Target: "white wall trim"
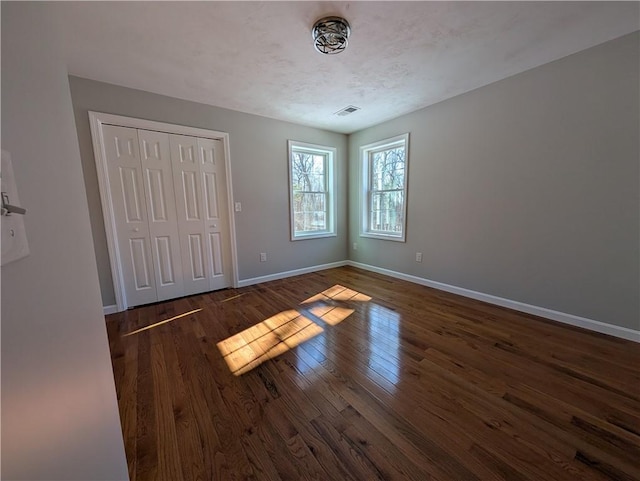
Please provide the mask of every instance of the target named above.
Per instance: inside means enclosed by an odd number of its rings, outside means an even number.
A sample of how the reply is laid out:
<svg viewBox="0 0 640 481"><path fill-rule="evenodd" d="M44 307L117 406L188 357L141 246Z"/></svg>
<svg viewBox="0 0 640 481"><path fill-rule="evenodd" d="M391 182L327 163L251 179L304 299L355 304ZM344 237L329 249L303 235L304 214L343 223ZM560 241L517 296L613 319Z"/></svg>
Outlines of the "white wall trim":
<svg viewBox="0 0 640 481"><path fill-rule="evenodd" d="M423 278L353 261L347 261L346 264L355 267L411 282L455 294L523 312L570 325L628 340L640 343L640 331L618 326L557 311L495 296L434 281Z"/></svg>
<svg viewBox="0 0 640 481"><path fill-rule="evenodd" d="M113 314L119 312L118 309L117 305L114 304L114 305L103 306L103 313L105 316L111 314Z"/></svg>
<svg viewBox="0 0 640 481"><path fill-rule="evenodd" d="M339 261L320 265L312 266L304 268L281 272L269 275L240 280L237 287L244 287L260 283L272 281L319 271L344 266L349 264L349 261Z"/></svg>
<svg viewBox="0 0 640 481"><path fill-rule="evenodd" d="M212 139L220 139L228 135L227 133L194 127L142 119L124 116L93 111L89 111L90 119L95 118L96 122L102 125L111 125L162 132L166 132L174 134L191 136Z"/></svg>

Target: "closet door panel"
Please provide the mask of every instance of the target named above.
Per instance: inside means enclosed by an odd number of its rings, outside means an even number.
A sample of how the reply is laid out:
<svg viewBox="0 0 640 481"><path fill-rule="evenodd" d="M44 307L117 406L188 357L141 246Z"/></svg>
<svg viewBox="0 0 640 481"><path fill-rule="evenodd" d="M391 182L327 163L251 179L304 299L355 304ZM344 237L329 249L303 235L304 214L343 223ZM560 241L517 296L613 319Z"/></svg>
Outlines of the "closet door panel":
<svg viewBox="0 0 640 481"><path fill-rule="evenodd" d="M140 190L138 186L141 185L139 177L140 175L139 170L133 167L121 166L118 170L120 183L118 187L120 188L120 193L122 197L126 223L139 223L144 222L144 216L141 210L141 199Z"/></svg>
<svg viewBox="0 0 640 481"><path fill-rule="evenodd" d="M192 221L201 222L202 220L200 213L200 195L198 187L199 182L198 181L199 173L192 171L184 171L181 173L182 179L182 192L184 196L184 216L187 221Z"/></svg>
<svg viewBox="0 0 640 481"><path fill-rule="evenodd" d="M157 263L159 267L158 277L159 285L164 286L176 285L176 277L174 268L175 264L174 256L172 253L172 243L169 237L163 236L165 237L156 237L155 242L156 240Z"/></svg>
<svg viewBox="0 0 640 481"><path fill-rule="evenodd" d="M207 234L207 243L210 275L209 284L212 290L231 286L231 259L229 239L230 225L228 211L225 164L224 157L224 146L222 140L197 138L204 196L204 223Z"/></svg>
<svg viewBox="0 0 640 481"><path fill-rule="evenodd" d="M189 248L190 272L192 280L201 280L206 279L207 272L205 259L204 244L201 234L189 234Z"/></svg>
<svg viewBox="0 0 640 481"><path fill-rule="evenodd" d="M167 211L167 203L165 193L165 185L164 172L159 169L148 169L147 172L149 196L150 208L150 216L151 222L167 222L169 218Z"/></svg>
<svg viewBox="0 0 640 481"><path fill-rule="evenodd" d="M212 173L204 172L203 175L205 199L205 204L207 220L212 220L219 219L218 198L216 173Z"/></svg>
<svg viewBox="0 0 640 481"><path fill-rule="evenodd" d="M170 143L174 184L176 195L176 203L178 219L178 226L182 250L182 260L184 271L184 295L194 294L211 290L209 280L211 274L209 254L206 245L206 238L204 228L204 220L206 208L203 193L202 175L198 147L198 139L194 137L171 134Z"/></svg>
<svg viewBox="0 0 640 481"><path fill-rule="evenodd" d="M163 300L183 296L184 292L183 272L174 188L172 176L172 166L169 139L169 134L139 129L138 133L141 156L141 163L144 181L146 206L149 213L148 220L157 295L157 300Z"/></svg>
<svg viewBox="0 0 640 481"><path fill-rule="evenodd" d="M133 283L136 291L140 291L154 288L153 287L153 276L148 261L148 239L142 238L129 238L129 252L131 256L131 262L133 270Z"/></svg>
<svg viewBox="0 0 640 481"><path fill-rule="evenodd" d="M155 302L157 297L150 239L144 183L140 157L138 135L135 129L105 125L103 128L104 144L112 205L114 211L116 239L118 250L117 262L120 264L127 305L132 306Z"/></svg>
<svg viewBox="0 0 640 481"><path fill-rule="evenodd" d="M211 260L211 264L212 274L214 277L224 275L224 268L222 250L222 242L220 233L215 232L209 234L209 241Z"/></svg>

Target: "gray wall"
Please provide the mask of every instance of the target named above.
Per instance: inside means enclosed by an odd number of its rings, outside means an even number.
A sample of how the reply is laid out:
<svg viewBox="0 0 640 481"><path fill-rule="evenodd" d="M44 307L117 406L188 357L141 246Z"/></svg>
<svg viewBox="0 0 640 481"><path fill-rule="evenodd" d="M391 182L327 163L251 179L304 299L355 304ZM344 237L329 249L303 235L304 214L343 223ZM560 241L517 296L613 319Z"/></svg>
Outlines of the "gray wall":
<svg viewBox="0 0 640 481"><path fill-rule="evenodd" d="M69 79L78 135L103 301L104 305L113 305L115 301L88 118L89 110L220 131L229 133L234 200L242 202L242 212L235 215L239 274L240 280L344 260L347 256L347 180L347 136L330 132L122 87L71 76ZM288 139L337 147L337 237L290 242L289 214L287 144ZM259 263L259 252L267 252L268 262Z"/></svg>
<svg viewBox="0 0 640 481"><path fill-rule="evenodd" d="M1 2L2 60L2 148L11 152L20 201L27 209L25 223L31 254L1 268L2 288L1 391L2 479L21 480L126 480L128 476L92 241L66 68L60 57L46 12L38 4Z"/></svg>
<svg viewBox="0 0 640 481"><path fill-rule="evenodd" d="M639 36L637 32L349 136L350 258L356 261L627 328L640 329L639 232L640 207L639 200ZM407 243L400 243L358 237L358 146L410 131L410 151ZM424 252L423 263L415 263L415 252ZM353 251L352 242L358 242L358 251Z"/></svg>

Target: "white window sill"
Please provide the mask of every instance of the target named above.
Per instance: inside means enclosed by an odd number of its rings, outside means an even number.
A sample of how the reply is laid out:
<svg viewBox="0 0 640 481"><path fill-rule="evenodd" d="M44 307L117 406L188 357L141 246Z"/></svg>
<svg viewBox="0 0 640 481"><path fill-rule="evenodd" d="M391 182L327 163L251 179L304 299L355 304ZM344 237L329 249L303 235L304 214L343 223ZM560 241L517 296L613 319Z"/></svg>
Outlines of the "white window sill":
<svg viewBox="0 0 640 481"><path fill-rule="evenodd" d="M298 234L296 235L291 237L291 241L295 241L313 239L333 237L335 237L338 235L334 232L323 232L321 233Z"/></svg>
<svg viewBox="0 0 640 481"><path fill-rule="evenodd" d="M403 235L397 236L399 235L394 235L381 233L367 232L361 232L360 237L374 238L376 239L393 241L400 242L405 242L405 236Z"/></svg>

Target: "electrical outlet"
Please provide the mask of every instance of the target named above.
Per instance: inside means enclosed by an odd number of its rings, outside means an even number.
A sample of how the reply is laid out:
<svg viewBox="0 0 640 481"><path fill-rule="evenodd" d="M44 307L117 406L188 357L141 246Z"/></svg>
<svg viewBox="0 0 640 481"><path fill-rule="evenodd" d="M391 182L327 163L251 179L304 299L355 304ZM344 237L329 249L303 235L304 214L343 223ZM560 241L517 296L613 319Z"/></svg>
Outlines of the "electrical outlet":
<svg viewBox="0 0 640 481"><path fill-rule="evenodd" d="M357 250L358 249L358 245L357 242L354 242L353 245L353 250Z"/></svg>
<svg viewBox="0 0 640 481"><path fill-rule="evenodd" d="M265 253L260 253L260 262L266 262L267 260L267 254Z"/></svg>
<svg viewBox="0 0 640 481"><path fill-rule="evenodd" d="M420 252L416 253L416 262L422 262L422 254L423 253Z"/></svg>

